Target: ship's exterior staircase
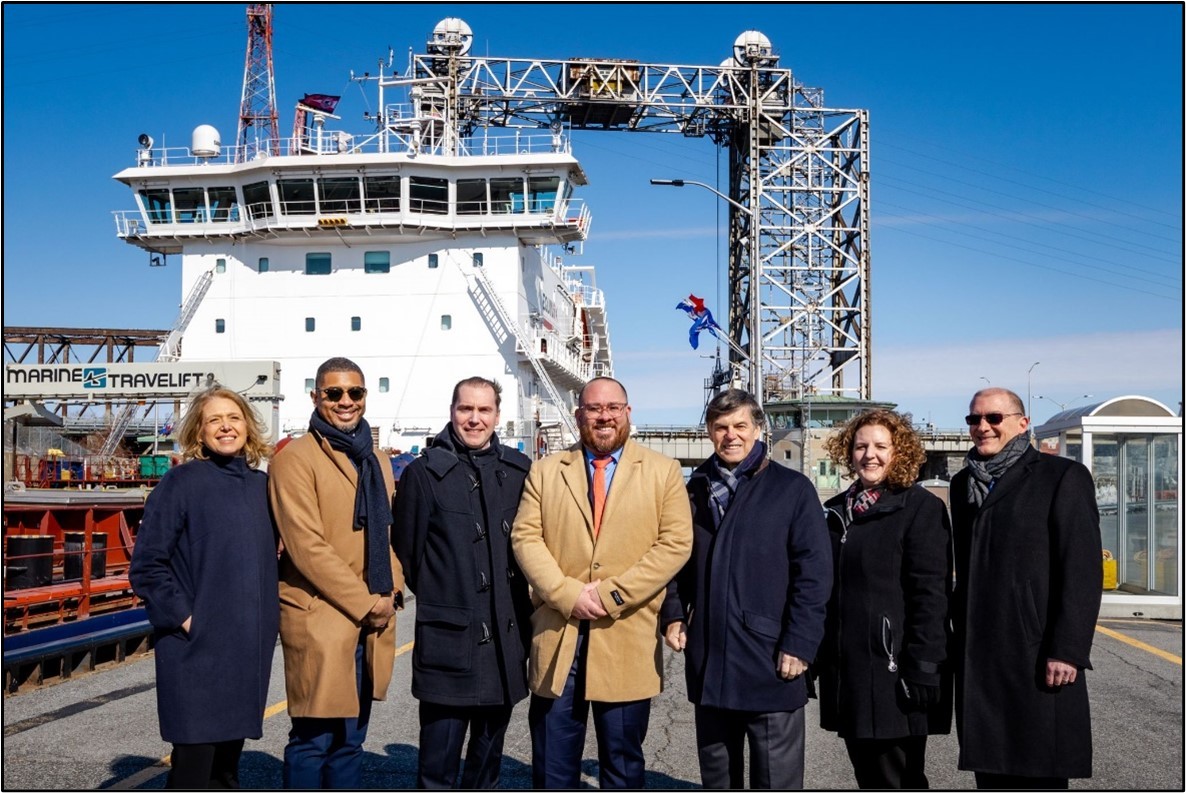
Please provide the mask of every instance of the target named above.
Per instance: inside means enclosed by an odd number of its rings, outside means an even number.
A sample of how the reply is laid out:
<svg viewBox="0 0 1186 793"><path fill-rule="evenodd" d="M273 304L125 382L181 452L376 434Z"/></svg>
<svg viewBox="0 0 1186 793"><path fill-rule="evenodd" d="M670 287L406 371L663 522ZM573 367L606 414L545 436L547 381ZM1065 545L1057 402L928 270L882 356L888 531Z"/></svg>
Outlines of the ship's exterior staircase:
<svg viewBox="0 0 1186 793"><path fill-rule="evenodd" d="M472 266L467 270L460 263L469 284L471 293L481 313L489 325L496 329L500 327L515 337L518 351L528 359L556 412L558 420L574 439L580 436L575 421L568 411L558 389L545 368L539 354L498 296L482 266ZM556 450L564 445L558 437L554 446L553 439L544 434L550 450ZM545 423L541 418L541 427Z"/></svg>
<svg viewBox="0 0 1186 793"><path fill-rule="evenodd" d="M171 362L179 359L181 338L213 282L213 269L204 272L192 289L184 304L178 317L158 353L157 361ZM118 447L133 419L138 407L137 402L128 402L116 414L110 431L99 454L100 457L110 457Z"/></svg>

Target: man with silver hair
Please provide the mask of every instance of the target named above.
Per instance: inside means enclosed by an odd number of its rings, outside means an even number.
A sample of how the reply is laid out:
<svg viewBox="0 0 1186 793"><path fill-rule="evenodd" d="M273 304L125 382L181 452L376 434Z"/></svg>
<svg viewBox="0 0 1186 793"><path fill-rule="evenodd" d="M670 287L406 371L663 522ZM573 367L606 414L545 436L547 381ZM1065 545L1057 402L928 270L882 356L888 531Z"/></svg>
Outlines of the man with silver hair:
<svg viewBox="0 0 1186 793"><path fill-rule="evenodd" d="M750 787L794 790L803 787L804 707L808 698L805 672L821 643L833 572L829 537L819 496L806 476L769 461L761 435L766 420L761 406L749 392L733 389L719 394L708 404L706 425L716 453L692 473L687 485L693 516L693 552L690 561L669 585L661 616L667 646L686 652L685 672L689 699L695 704L696 733L702 782L705 788L744 788L745 742L750 746Z"/></svg>

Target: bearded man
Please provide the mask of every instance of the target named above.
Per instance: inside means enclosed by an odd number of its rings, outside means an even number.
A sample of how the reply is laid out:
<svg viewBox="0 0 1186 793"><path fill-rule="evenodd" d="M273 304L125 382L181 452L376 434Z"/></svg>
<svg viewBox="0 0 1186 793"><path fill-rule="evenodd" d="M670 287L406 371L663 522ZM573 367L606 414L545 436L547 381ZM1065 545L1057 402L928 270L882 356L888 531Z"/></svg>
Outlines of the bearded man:
<svg viewBox="0 0 1186 793"><path fill-rule="evenodd" d="M646 768L642 748L649 721L650 701L662 688L662 655L657 620L668 582L683 566L692 551L691 512L678 462L630 441L630 408L624 385L610 378L595 378L580 392L577 414L582 442L531 467L512 531L512 548L530 585L535 609L528 675L532 693L529 721L532 736L534 788L579 788L588 712L592 709L597 738L600 788L643 788Z"/></svg>

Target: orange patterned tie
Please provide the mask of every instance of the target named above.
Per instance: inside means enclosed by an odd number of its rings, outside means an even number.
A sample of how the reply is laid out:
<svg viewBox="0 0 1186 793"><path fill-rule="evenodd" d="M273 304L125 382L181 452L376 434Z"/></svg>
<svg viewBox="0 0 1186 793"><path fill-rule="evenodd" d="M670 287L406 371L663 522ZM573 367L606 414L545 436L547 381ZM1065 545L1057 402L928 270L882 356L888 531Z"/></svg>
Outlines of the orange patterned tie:
<svg viewBox="0 0 1186 793"><path fill-rule="evenodd" d="M594 536L598 536L607 494L606 473L606 466L611 462L612 456L593 458L592 463L594 470L592 487L593 493L593 516Z"/></svg>

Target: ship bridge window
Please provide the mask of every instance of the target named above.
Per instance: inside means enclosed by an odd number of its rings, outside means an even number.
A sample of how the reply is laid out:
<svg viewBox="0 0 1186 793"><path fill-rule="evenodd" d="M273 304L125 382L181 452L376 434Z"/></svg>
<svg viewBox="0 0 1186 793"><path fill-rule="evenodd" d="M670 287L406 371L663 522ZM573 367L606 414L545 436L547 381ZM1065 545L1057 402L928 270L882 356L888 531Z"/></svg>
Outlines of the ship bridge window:
<svg viewBox="0 0 1186 793"><path fill-rule="evenodd" d="M314 181L310 179L281 179L277 183L279 189L281 212L286 215L298 215L315 214L316 208L314 189Z"/></svg>
<svg viewBox="0 0 1186 793"><path fill-rule="evenodd" d="M497 214L517 213L523 211L524 184L521 178L498 178L490 180L490 194L492 211Z"/></svg>
<svg viewBox="0 0 1186 793"><path fill-rule="evenodd" d="M368 212L390 212L399 211L401 190L400 176L373 176L366 177L364 182L365 196L365 207Z"/></svg>
<svg viewBox="0 0 1186 793"><path fill-rule="evenodd" d="M210 219L217 222L239 221L239 210L235 187L211 187L206 190L210 209Z"/></svg>
<svg viewBox="0 0 1186 793"><path fill-rule="evenodd" d="M249 217L253 219L272 217L274 213L268 181L244 185L243 190L244 200L246 204Z"/></svg>
<svg viewBox="0 0 1186 793"><path fill-rule="evenodd" d="M550 213L554 210L560 180L558 176L533 176L528 178L529 204L528 211L532 213Z"/></svg>
<svg viewBox="0 0 1186 793"><path fill-rule="evenodd" d="M150 223L167 223L172 222L172 208L171 195L169 189L146 189L139 192Z"/></svg>
<svg viewBox="0 0 1186 793"><path fill-rule="evenodd" d="M336 212L359 213L361 208L361 191L360 184L357 178L342 178L323 178L318 180L318 188L320 196L320 209L322 213L332 213Z"/></svg>
<svg viewBox="0 0 1186 793"><path fill-rule="evenodd" d="M456 188L457 198L457 214L462 215L487 214L488 210L488 203L486 193L486 179L458 179Z"/></svg>
<svg viewBox="0 0 1186 793"><path fill-rule="evenodd" d="M369 251L364 253L364 273L390 273L390 251Z"/></svg>
<svg viewBox="0 0 1186 793"><path fill-rule="evenodd" d="M440 178L420 177L412 176L409 181L409 191L410 211L432 214L448 214L448 180Z"/></svg>
<svg viewBox="0 0 1186 793"><path fill-rule="evenodd" d="M204 190L202 188L177 188L173 190L174 207L176 222L183 223L201 222L207 219Z"/></svg>
<svg viewBox="0 0 1186 793"><path fill-rule="evenodd" d="M331 274L332 270L332 257L331 253L326 252L324 253L307 253L305 270L306 274L314 275Z"/></svg>

